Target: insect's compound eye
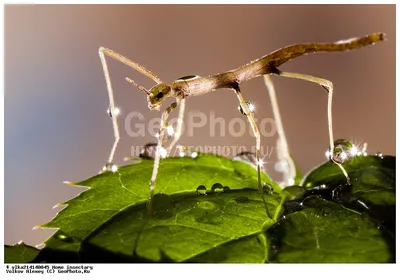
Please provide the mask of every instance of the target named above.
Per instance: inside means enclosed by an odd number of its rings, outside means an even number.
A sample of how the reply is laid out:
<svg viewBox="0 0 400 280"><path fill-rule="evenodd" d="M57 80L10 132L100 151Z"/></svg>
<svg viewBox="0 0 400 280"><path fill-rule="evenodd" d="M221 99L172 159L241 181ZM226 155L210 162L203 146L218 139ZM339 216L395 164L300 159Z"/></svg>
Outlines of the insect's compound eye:
<svg viewBox="0 0 400 280"><path fill-rule="evenodd" d="M163 92L160 92L155 96L159 99L163 98L164 94Z"/></svg>

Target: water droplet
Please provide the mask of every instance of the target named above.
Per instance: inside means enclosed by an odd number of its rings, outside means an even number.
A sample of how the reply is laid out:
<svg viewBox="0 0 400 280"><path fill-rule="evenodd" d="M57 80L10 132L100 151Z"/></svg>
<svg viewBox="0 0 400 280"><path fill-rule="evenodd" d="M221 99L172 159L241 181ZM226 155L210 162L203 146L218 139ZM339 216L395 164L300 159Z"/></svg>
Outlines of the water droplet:
<svg viewBox="0 0 400 280"><path fill-rule="evenodd" d="M192 152L191 155L192 158L196 158L198 155L198 153L196 152Z"/></svg>
<svg viewBox="0 0 400 280"><path fill-rule="evenodd" d="M223 192L229 192L230 191L230 187L226 186L223 187Z"/></svg>
<svg viewBox="0 0 400 280"><path fill-rule="evenodd" d="M169 195L163 193L159 193L154 195L152 199L148 201L146 205L148 209L150 208L152 216L156 217L155 218L164 220L165 219L169 219L173 217L174 215L174 203L172 199Z"/></svg>
<svg viewBox="0 0 400 280"><path fill-rule="evenodd" d="M239 203L247 203L249 202L249 198L245 196L240 196L234 199L234 200Z"/></svg>
<svg viewBox="0 0 400 280"><path fill-rule="evenodd" d="M104 166L102 170L104 171L115 172L118 170L117 164L116 166L114 163L110 162L108 163Z"/></svg>
<svg viewBox="0 0 400 280"><path fill-rule="evenodd" d="M203 185L201 185L197 187L196 192L198 195L205 195L207 191L206 187Z"/></svg>
<svg viewBox="0 0 400 280"><path fill-rule="evenodd" d="M328 208L323 208L322 211L322 216L326 216L330 215L332 211L331 210L331 209L327 207Z"/></svg>
<svg viewBox="0 0 400 280"><path fill-rule="evenodd" d="M382 153L378 151L375 155L376 156L381 158L382 160L383 158L383 154Z"/></svg>
<svg viewBox="0 0 400 280"><path fill-rule="evenodd" d="M333 155L332 157L334 161L338 163L342 163L346 161L348 159L357 155L359 151L357 147L350 141L343 139L339 139L334 142ZM327 155L329 159L330 154L329 150Z"/></svg>
<svg viewBox="0 0 400 280"><path fill-rule="evenodd" d="M224 189L222 185L223 184L217 183L216 183L212 186L211 191L214 192L222 192Z"/></svg>
<svg viewBox="0 0 400 280"><path fill-rule="evenodd" d="M244 103L246 103L248 107L250 112L254 111L255 108L254 105L247 101ZM244 115L247 115L243 109L241 105L239 105L238 108L239 112ZM254 108L253 109L252 111L250 107ZM254 106L251 106L252 105Z"/></svg>
<svg viewBox="0 0 400 280"><path fill-rule="evenodd" d="M110 106L107 110L107 114L111 117L113 117L113 113L114 113L115 116L118 116L120 113L120 109L116 107L115 106L113 111L115 112L112 113L111 107Z"/></svg>
<svg viewBox="0 0 400 280"><path fill-rule="evenodd" d="M139 155L140 158L150 159L154 159L155 158L155 154L157 149L157 143L147 143L142 149L140 154Z"/></svg>
<svg viewBox="0 0 400 280"><path fill-rule="evenodd" d="M211 210L215 208L216 207L214 203L209 201L200 201L202 202L198 202L197 207L199 207L206 210Z"/></svg>
<svg viewBox="0 0 400 280"><path fill-rule="evenodd" d="M263 190L263 193L269 195L270 195L274 192L272 186L268 183L264 182L262 186Z"/></svg>

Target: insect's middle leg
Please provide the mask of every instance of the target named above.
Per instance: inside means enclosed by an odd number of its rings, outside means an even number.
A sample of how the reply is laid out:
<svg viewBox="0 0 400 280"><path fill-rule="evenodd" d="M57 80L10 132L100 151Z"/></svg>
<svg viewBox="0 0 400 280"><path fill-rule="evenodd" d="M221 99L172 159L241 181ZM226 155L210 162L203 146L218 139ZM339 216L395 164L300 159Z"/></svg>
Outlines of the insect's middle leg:
<svg viewBox="0 0 400 280"><path fill-rule="evenodd" d="M174 137L171 143L167 149L167 155L169 155L173 147L181 137L181 131L183 122L185 107L185 99L182 99L179 105L179 113L178 118L177 129L175 133L174 131ZM177 100L178 102L178 99Z"/></svg>
<svg viewBox="0 0 400 280"><path fill-rule="evenodd" d="M264 75L264 81L269 93L271 104L276 125L278 134L277 148L278 150L278 159L280 164L284 167L283 171L284 175L284 184L287 186L293 185L296 174L296 169L293 161L290 154L285 134L277 100L274 86L271 79L269 75Z"/></svg>

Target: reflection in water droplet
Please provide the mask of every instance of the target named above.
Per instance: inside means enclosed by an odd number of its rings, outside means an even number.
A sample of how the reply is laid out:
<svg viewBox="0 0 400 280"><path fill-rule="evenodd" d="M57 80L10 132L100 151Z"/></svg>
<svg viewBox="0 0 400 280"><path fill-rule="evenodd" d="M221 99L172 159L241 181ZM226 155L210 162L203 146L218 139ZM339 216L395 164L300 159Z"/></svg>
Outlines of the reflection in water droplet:
<svg viewBox="0 0 400 280"><path fill-rule="evenodd" d="M216 183L212 186L211 191L214 192L222 192L224 189L222 185L223 184L217 183Z"/></svg>
<svg viewBox="0 0 400 280"><path fill-rule="evenodd" d="M188 213L192 215L195 218L196 222L208 224L212 224L216 225L220 223L222 219L221 210L219 205L210 201L198 201L190 210Z"/></svg>
<svg viewBox="0 0 400 280"><path fill-rule="evenodd" d="M227 186L224 186L223 189L224 192L229 192L230 190L231 189Z"/></svg>
<svg viewBox="0 0 400 280"><path fill-rule="evenodd" d="M269 195L270 195L274 192L272 186L268 183L264 182L266 183L263 183L262 187L263 189L263 193Z"/></svg>
<svg viewBox="0 0 400 280"><path fill-rule="evenodd" d="M249 198L245 196L240 196L234 199L234 200L239 203L247 203L249 202Z"/></svg>
<svg viewBox="0 0 400 280"><path fill-rule="evenodd" d="M163 193L159 193L154 195L152 199L148 201L146 207L151 210L151 215L158 219L169 219L173 217L174 215L174 203L172 199L169 195Z"/></svg>
<svg viewBox="0 0 400 280"><path fill-rule="evenodd" d="M205 195L207 191L206 187L203 185L201 185L197 187L196 192L198 195Z"/></svg>

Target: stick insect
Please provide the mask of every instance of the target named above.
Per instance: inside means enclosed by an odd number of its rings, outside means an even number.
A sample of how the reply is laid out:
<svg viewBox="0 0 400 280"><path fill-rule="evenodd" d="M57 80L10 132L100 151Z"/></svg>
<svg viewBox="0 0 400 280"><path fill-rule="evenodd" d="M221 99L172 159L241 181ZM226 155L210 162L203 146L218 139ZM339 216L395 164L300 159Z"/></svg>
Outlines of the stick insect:
<svg viewBox="0 0 400 280"><path fill-rule="evenodd" d="M340 167L349 185L350 179L340 160L334 157L334 142L332 122L332 108L333 86L332 82L325 79L303 74L282 71L277 68L289 60L306 54L318 52L337 52L355 49L383 41L386 36L382 33L374 33L366 36L328 43L318 43L296 44L279 49L247 64L226 72L206 77L188 76L178 79L171 83L162 82L156 75L139 64L125 57L110 49L100 47L99 52L107 87L110 104L109 111L112 121L115 138L108 161L102 170L117 171L117 166L112 162L120 137L117 119L118 111L115 106L112 86L108 68L105 57L107 56L117 60L152 79L157 84L148 90L137 84L130 78L125 79L147 95L148 109L153 110L159 110L162 103L169 97L175 98L175 102L171 103L161 115L161 126L159 130L153 170L150 182L150 198L152 198L156 185L156 180L161 157L167 156L181 135L181 128L185 107L185 98L193 96L197 96L212 92L218 89L226 88L233 90L238 99L241 112L247 116L256 140L256 164L258 176L258 185L261 196L263 192L261 180L261 169L263 165L260 153L261 140L259 131L253 115L253 106L249 106L242 94L240 88L241 83L260 76L264 76L264 81L269 93L278 132L278 141L281 152L280 161L286 164L285 178L286 184L293 184L295 176L295 167L290 155L282 124L273 84L269 76L273 75L304 80L320 85L328 92L327 110L329 141L329 159ZM180 105L177 128L172 141L167 150L163 147L166 140L167 120L170 113Z"/></svg>

